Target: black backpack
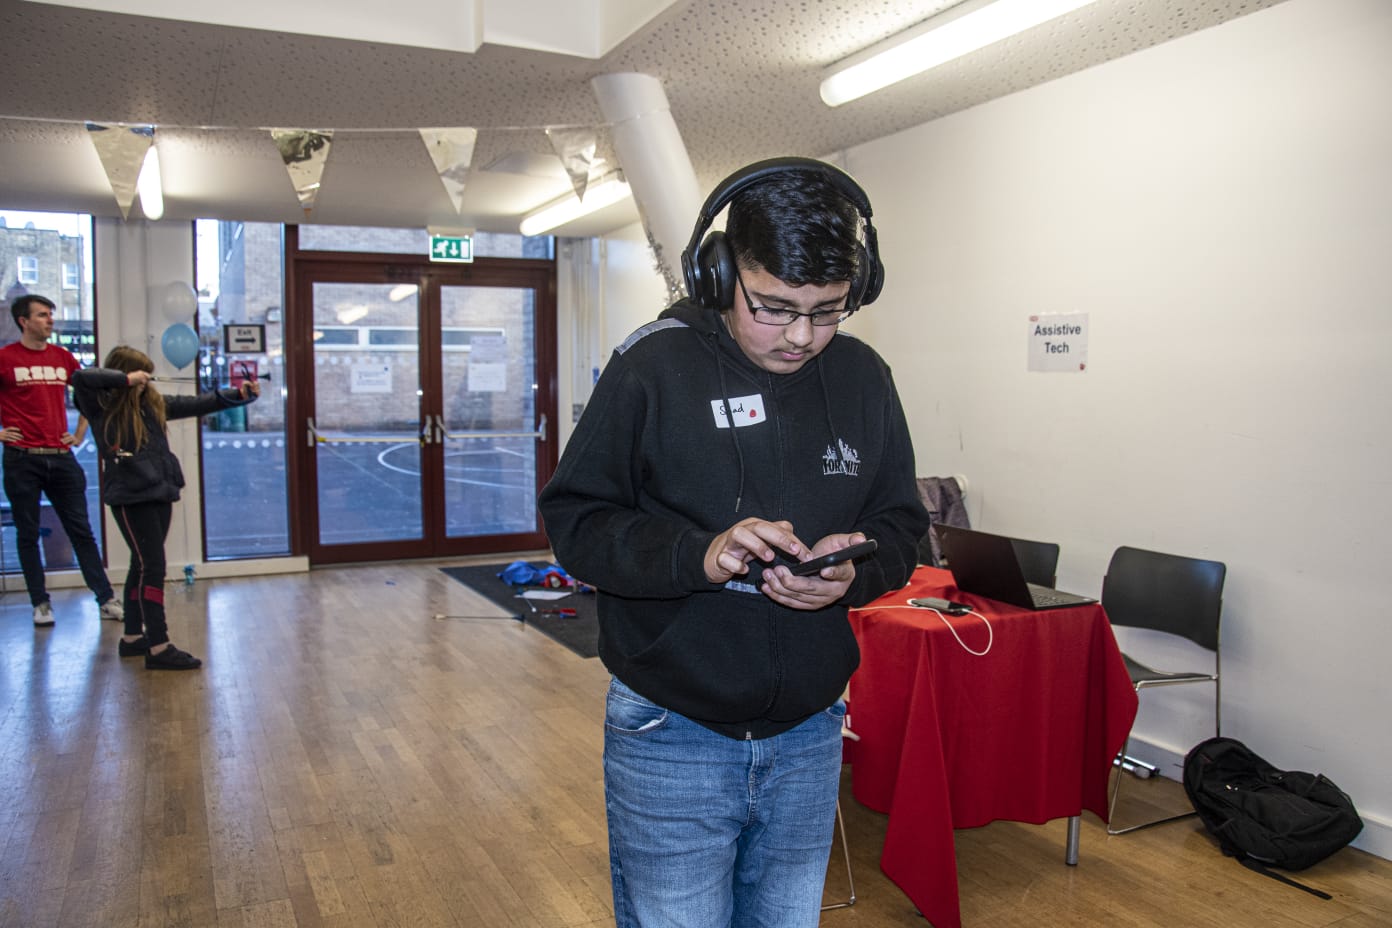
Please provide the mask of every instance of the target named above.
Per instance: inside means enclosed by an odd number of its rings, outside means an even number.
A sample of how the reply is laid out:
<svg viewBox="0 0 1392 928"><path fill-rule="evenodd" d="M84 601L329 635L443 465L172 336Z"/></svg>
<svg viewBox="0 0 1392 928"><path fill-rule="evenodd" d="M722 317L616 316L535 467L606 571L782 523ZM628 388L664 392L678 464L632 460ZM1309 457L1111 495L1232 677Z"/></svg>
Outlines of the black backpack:
<svg viewBox="0 0 1392 928"><path fill-rule="evenodd" d="M1364 827L1350 798L1323 775L1277 769L1238 740L1218 737L1201 742L1185 757L1183 779L1184 788L1205 828L1217 838L1224 854L1234 857L1250 869L1328 900L1329 895L1267 870L1267 865L1295 871L1311 866L1348 844Z"/></svg>

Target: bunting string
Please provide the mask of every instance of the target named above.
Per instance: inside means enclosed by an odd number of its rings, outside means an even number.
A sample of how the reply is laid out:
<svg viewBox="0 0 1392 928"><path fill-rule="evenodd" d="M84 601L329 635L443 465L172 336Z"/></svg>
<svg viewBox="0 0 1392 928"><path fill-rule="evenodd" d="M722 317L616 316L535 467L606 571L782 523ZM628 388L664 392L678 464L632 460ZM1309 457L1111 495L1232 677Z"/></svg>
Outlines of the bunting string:
<svg viewBox="0 0 1392 928"><path fill-rule="evenodd" d="M82 127L89 123L112 126L146 127L162 131L252 132L269 132L280 127L266 126L192 125L134 120L69 119L48 117L9 115L0 115L0 121L44 123ZM612 128L613 123L600 121L593 123L550 123L501 125L495 126L481 125L470 127L482 132L546 132L550 130L590 129L597 130ZM333 132L337 136L356 134L395 135L417 133L422 128L417 126L395 126L322 129L317 131Z"/></svg>
<svg viewBox="0 0 1392 928"><path fill-rule="evenodd" d="M451 127L394 127L323 129L297 127L189 126L170 123L82 120L0 115L1 121L83 126L106 172L123 219L127 218L135 195L136 180L145 151L154 144L156 133L190 132L199 133L234 132L267 134L279 153L306 219L310 216L332 153L334 140L346 136L416 135L424 146L457 213L462 213L463 195L479 133L543 132L570 180L576 196L583 201L592 172L598 169L597 149L598 131L613 124L565 124Z"/></svg>

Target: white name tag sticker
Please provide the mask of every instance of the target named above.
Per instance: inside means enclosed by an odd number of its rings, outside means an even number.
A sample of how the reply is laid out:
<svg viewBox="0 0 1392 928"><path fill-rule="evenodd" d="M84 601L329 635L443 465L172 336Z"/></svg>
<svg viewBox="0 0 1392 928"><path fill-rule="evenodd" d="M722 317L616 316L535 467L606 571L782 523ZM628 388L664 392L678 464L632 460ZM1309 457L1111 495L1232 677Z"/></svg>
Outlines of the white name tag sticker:
<svg viewBox="0 0 1392 928"><path fill-rule="evenodd" d="M717 428L728 428L733 420L735 427L747 427L765 422L767 417L761 393L730 399L729 417L727 417L725 400L712 400L711 406Z"/></svg>

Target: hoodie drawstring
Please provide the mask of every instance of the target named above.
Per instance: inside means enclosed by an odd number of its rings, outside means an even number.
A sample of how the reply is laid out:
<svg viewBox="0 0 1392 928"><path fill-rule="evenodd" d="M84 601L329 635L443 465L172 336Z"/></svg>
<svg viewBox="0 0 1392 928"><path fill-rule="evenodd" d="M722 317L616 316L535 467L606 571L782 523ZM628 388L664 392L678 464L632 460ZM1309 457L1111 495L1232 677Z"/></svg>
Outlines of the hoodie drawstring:
<svg viewBox="0 0 1392 928"><path fill-rule="evenodd" d="M731 402L719 345L717 343L715 354L724 412L735 449L739 468L739 481L734 510L738 514L741 505L745 478L745 464L736 426L731 411Z"/></svg>
<svg viewBox="0 0 1392 928"><path fill-rule="evenodd" d="M841 443L832 418L832 408L831 401L823 370L821 355L814 357L818 378L824 398L824 407L831 445L834 449L837 457L841 464L844 472L847 466Z"/></svg>

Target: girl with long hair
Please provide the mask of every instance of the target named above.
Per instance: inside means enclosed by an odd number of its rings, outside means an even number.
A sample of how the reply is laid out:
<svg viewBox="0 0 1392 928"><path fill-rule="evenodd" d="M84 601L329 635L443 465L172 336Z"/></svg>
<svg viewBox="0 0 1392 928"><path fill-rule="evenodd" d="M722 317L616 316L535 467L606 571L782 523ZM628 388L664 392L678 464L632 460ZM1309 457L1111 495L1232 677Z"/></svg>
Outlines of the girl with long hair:
<svg viewBox="0 0 1392 928"><path fill-rule="evenodd" d="M172 504L178 500L185 480L178 460L169 447L167 421L203 415L252 402L261 394L259 382L243 382L239 389L224 388L192 396L163 396L152 384L154 364L146 354L128 346L117 346L107 355L103 367L78 370L71 375L77 407L89 422L102 461L101 492L132 555L124 589L126 628L117 648L122 657L143 655L146 669L191 670L201 666L201 660L175 647L169 639L164 607L165 555L164 546L172 516Z"/></svg>

